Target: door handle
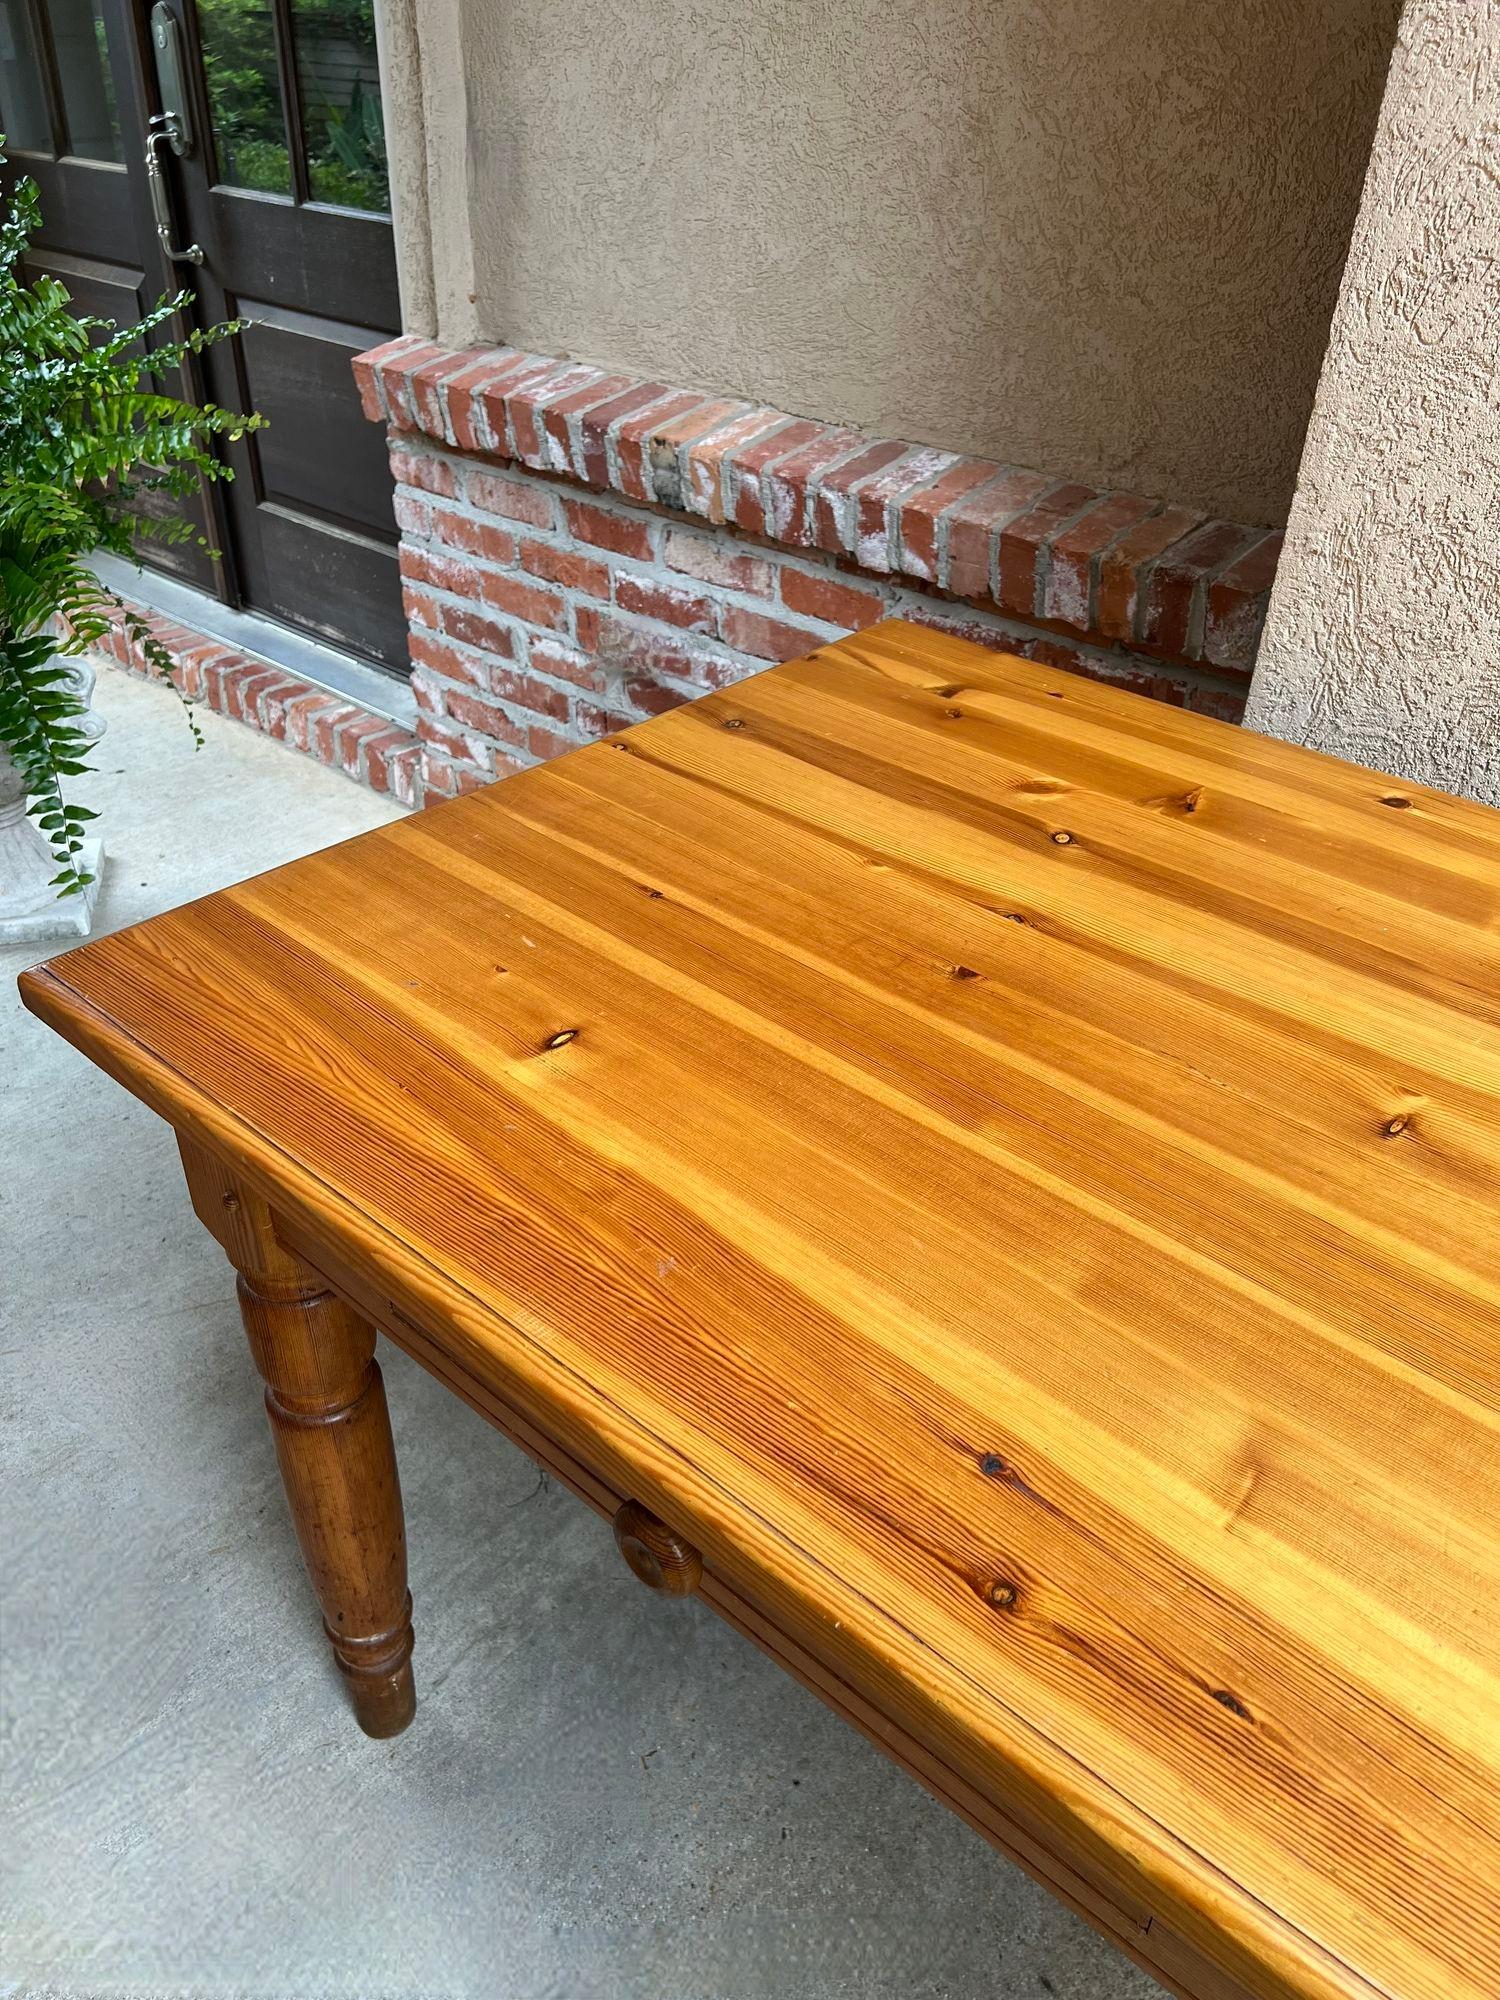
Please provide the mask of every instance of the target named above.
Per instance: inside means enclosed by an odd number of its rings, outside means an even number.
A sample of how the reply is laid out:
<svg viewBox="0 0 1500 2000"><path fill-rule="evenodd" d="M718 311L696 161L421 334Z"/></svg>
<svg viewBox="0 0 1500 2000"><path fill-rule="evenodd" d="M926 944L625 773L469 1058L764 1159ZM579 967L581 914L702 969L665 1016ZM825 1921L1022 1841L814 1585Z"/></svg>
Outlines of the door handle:
<svg viewBox="0 0 1500 2000"><path fill-rule="evenodd" d="M182 248L173 247L174 232L169 193L158 150L162 144L172 144L176 121L174 114L169 112L150 117L145 149L145 162L157 236L166 257L171 261L202 265L206 256L199 244L191 243Z"/></svg>

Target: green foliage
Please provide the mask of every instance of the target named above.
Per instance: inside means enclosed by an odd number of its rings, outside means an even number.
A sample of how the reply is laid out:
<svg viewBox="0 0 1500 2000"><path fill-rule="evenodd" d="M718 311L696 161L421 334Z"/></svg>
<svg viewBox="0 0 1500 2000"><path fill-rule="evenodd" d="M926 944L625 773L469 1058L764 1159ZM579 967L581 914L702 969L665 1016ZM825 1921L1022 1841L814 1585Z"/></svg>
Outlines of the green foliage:
<svg viewBox="0 0 1500 2000"><path fill-rule="evenodd" d="M159 510L197 494L199 481L233 477L213 450L214 439L235 440L261 422L211 406L191 407L153 385L207 345L239 329L240 321L145 349L142 338L186 308L190 294L163 299L133 328L70 312L66 288L47 275L24 284L20 267L41 221L36 183L23 178L0 222L0 741L23 774L30 806L54 848L60 893L76 893L88 883L79 861L88 810L64 798L63 780L85 774L88 743L78 725L85 704L68 688L62 661L98 645L116 616L149 663L170 682L173 663L146 624L94 577L86 560L99 548L134 561L137 536L177 542L202 539L188 520Z"/></svg>

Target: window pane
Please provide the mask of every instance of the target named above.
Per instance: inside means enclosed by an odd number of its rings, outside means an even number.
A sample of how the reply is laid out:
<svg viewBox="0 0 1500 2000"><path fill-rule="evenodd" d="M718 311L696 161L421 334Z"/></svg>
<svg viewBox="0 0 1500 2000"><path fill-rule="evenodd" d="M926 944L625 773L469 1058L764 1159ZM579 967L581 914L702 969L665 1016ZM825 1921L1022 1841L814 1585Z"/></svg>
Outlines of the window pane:
<svg viewBox="0 0 1500 2000"><path fill-rule="evenodd" d="M0 0L0 129L9 148L51 153L51 131L26 0Z"/></svg>
<svg viewBox="0 0 1500 2000"><path fill-rule="evenodd" d="M291 173L278 78L274 22L269 0L198 0L198 15L220 181L276 195L291 193Z"/></svg>
<svg viewBox="0 0 1500 2000"><path fill-rule="evenodd" d="M385 140L373 20L373 0L292 0L297 62L311 196L314 200L383 213L389 209Z"/></svg>
<svg viewBox="0 0 1500 2000"><path fill-rule="evenodd" d="M75 156L117 162L124 159L100 0L47 0L47 13L55 53L68 132L69 152Z"/></svg>

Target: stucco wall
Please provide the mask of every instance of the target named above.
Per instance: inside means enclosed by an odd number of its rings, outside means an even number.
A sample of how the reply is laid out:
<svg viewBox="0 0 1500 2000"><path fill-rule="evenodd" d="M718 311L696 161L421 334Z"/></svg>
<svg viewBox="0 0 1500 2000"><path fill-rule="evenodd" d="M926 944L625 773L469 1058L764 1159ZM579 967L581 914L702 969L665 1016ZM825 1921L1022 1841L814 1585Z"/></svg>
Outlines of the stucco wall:
<svg viewBox="0 0 1500 2000"><path fill-rule="evenodd" d="M479 336L616 364L635 373L753 396L797 412L1202 504L1243 520L1284 520L1395 26L1397 0L1130 0L504 0L423 0L420 20L439 334L459 343Z"/></svg>
<svg viewBox="0 0 1500 2000"><path fill-rule="evenodd" d="M1262 731L1308 742L1368 764L1500 805L1500 0L1412 0L1401 27L1257 668L1247 720Z"/></svg>

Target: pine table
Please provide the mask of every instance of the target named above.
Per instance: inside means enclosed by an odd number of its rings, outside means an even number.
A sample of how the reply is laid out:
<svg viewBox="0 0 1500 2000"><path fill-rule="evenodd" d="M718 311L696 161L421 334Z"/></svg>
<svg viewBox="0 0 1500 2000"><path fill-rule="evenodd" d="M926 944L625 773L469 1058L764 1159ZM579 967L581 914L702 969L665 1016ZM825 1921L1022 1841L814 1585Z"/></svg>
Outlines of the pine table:
<svg viewBox="0 0 1500 2000"><path fill-rule="evenodd" d="M1194 1999L1496 2000L1500 1961L1500 813L921 629L892 623L504 782L71 952L23 980L28 1005L176 1128L195 1210L231 1258L302 1550L361 1723L388 1735L412 1717L411 1632L400 1497L374 1333L386 1334L614 1521L625 1559L664 1595L694 1591L1157 1976Z"/></svg>

